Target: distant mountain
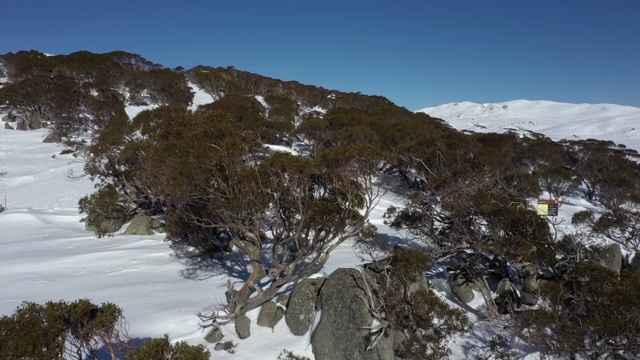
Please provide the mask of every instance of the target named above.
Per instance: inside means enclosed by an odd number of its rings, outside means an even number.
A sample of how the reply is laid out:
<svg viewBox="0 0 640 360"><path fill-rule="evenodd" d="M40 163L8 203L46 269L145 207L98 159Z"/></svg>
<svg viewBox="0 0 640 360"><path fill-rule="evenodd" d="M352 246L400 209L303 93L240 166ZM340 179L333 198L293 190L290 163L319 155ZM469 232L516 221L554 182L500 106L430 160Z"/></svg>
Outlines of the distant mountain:
<svg viewBox="0 0 640 360"><path fill-rule="evenodd" d="M416 111L425 113L444 120L456 129L478 132L503 132L508 131L525 132L529 131L541 133L555 140L566 139L583 139L590 138L613 141L617 144L623 144L630 148L640 150L640 108L610 104L578 104L543 101L517 100L499 103L489 103L481 104L470 102L451 103L433 107L429 107Z"/></svg>

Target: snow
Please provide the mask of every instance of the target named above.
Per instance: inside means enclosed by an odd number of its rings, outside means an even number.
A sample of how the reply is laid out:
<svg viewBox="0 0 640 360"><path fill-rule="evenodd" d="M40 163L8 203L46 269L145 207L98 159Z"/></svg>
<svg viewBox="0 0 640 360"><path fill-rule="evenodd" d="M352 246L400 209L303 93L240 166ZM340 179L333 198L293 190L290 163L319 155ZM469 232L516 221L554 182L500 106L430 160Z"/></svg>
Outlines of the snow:
<svg viewBox="0 0 640 360"><path fill-rule="evenodd" d="M193 97L192 104L188 108L193 111L197 109L200 106L212 103L217 100L215 98L199 87L195 83L188 82L188 85L193 93ZM160 105L154 104L149 105L135 106L130 105L125 108L125 112L126 112L131 120L141 112L147 110L151 110L156 108Z"/></svg>
<svg viewBox="0 0 640 360"><path fill-rule="evenodd" d="M299 155L299 153L295 150L285 146L278 145L266 144L265 147L266 147L272 151L277 152L283 152L288 153L292 155Z"/></svg>
<svg viewBox="0 0 640 360"><path fill-rule="evenodd" d="M308 333L303 336L293 336L283 320L272 329L256 325L257 309L248 314L252 322L250 339L245 340L237 338L232 324L223 324L224 340L238 344L233 355L223 351L217 351L202 339L208 330L195 314L214 310L214 305L224 302L228 273L217 263L188 257L162 235L133 236L120 233L99 239L85 229L77 209L78 200L95 189L87 177L72 180L69 175L82 175L83 162L69 155L61 155L62 145L43 143L47 130L24 132L0 128L0 174L0 200L7 197L7 210L0 214L0 285L0 315L10 315L22 301L73 300L86 297L97 303L109 301L121 306L130 325L129 335L137 339L159 337L166 333L174 341L186 340L190 344L206 344L216 359L276 359L284 349L313 359ZM497 104L458 103L423 110L451 122L454 127L486 131L504 131L505 127L519 126L531 128L555 138L566 138L574 136L610 139L640 150L640 134L630 129L640 127L640 109L613 105L574 105L520 100ZM451 340L452 359L470 358L469 349L483 345L496 334L506 334L502 324L486 321L483 301L479 293L470 304L460 304L449 291L444 267L430 269L427 275L439 296L449 303L467 311L473 326L470 332ZM362 262L351 242L345 242L334 251L325 267L316 276L327 276L337 268L358 266ZM401 236L384 225L382 216L389 205L402 206L404 196L390 192L383 195L371 216L371 222L392 241L402 241ZM594 206L579 198L570 198L560 207L559 230L572 231L569 224L572 213ZM195 94L193 108L215 100L193 85ZM535 351L514 340L514 344L529 360L540 357ZM127 107L127 114L132 117L148 107ZM290 148L268 145L273 150L295 153ZM474 123L485 125L485 129L478 128ZM242 281L232 277L233 282Z"/></svg>
<svg viewBox="0 0 640 360"><path fill-rule="evenodd" d="M162 336L166 332L173 341L185 340L193 344L207 344L213 353L213 346L204 342L203 337L209 329L203 327L196 313L211 311L213 306L224 300L228 275L218 266L181 256L162 235L144 236L116 235L98 239L90 232L85 231L77 206L79 198L93 192L93 185L87 177L72 181L68 176L70 171L77 175L82 173L83 163L69 155L60 155L61 145L41 143L48 131L42 130L26 132L0 129L0 173L7 172L0 179L0 196L7 196L7 209L0 214L0 282L3 286L0 296L0 315L10 315L22 301L42 302L50 300L89 298L96 303L110 301L121 307L130 326L131 337L143 339ZM300 355L313 356L307 339L292 335L282 320L274 329L256 326L257 310L249 314L252 320L252 336L249 341L237 339L232 325L224 325L225 341L231 340L238 344L235 356L224 352L215 351L215 359L233 358L238 359L251 358L276 359L284 348ZM338 249L342 261L330 263L332 268L356 261L348 243Z"/></svg>
<svg viewBox="0 0 640 360"><path fill-rule="evenodd" d="M469 130L477 132L503 132L507 130L522 131L531 131L544 134L554 140L569 139L583 139L590 138L613 141L617 144L623 144L630 148L640 151L640 108L610 104L575 104L544 101L515 100L501 103L491 103L479 104L471 102L450 103L434 107L425 108L418 111L444 120L458 130Z"/></svg>
<svg viewBox="0 0 640 360"><path fill-rule="evenodd" d="M191 89L194 94L193 98L193 102L189 108L191 110L196 110L200 106L209 104L217 100L204 90L197 86L195 83L189 82L188 85Z"/></svg>
<svg viewBox="0 0 640 360"><path fill-rule="evenodd" d="M143 105L139 106L128 106L125 108L125 112L126 112L130 119L132 119L136 116L143 111L147 110L151 110L156 108L159 106L155 105Z"/></svg>
<svg viewBox="0 0 640 360"><path fill-rule="evenodd" d="M259 95L256 95L255 98L264 108L268 110L270 107L265 100L263 96Z"/></svg>

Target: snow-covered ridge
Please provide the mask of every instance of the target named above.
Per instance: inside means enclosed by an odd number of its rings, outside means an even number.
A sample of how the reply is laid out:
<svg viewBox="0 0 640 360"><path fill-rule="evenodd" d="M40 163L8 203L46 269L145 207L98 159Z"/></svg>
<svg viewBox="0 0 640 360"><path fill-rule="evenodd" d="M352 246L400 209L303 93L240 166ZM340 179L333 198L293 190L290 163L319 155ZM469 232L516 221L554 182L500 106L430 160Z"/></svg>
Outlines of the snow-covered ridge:
<svg viewBox="0 0 640 360"><path fill-rule="evenodd" d="M503 132L508 130L523 131L532 131L542 133L555 140L566 139L580 139L593 138L603 140L610 140L640 151L640 108L611 104L577 104L546 101L515 100L501 103L489 103L481 104L470 102L449 103L434 107L428 107L417 111L442 119L458 130L469 130L479 132Z"/></svg>

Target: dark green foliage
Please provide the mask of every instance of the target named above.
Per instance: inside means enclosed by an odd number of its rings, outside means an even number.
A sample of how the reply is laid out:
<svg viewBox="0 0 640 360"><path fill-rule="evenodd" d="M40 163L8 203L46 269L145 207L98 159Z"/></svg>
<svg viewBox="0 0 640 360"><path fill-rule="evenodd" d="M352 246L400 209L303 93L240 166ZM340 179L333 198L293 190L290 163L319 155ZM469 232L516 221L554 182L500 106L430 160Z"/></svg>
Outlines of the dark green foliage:
<svg viewBox="0 0 640 360"><path fill-rule="evenodd" d="M158 338L146 343L139 348L134 350L127 354L126 359L129 360L210 360L210 353L204 345L190 345L183 341L177 343L173 345L169 342L168 334L162 338Z"/></svg>
<svg viewBox="0 0 640 360"><path fill-rule="evenodd" d="M126 90L129 95L128 102L140 105L146 102L157 104L188 106L192 100L192 95L184 75L152 63L137 55L120 52L101 54L95 54L85 51L76 52L69 55L48 56L32 51L5 54L1 56L9 77L9 83L0 90L0 102L10 104L16 112L23 115L25 122L24 129L35 129L45 126L51 126L54 131L64 135L92 129L102 129L111 118L125 115L124 110L124 100L121 94Z"/></svg>
<svg viewBox="0 0 640 360"><path fill-rule="evenodd" d="M192 101L193 95L190 89L187 85L184 74L177 73L169 69L153 69L148 71L131 73L126 79L124 85L128 88L130 93L128 101L134 105L142 105L155 104L173 106L188 106Z"/></svg>
<svg viewBox="0 0 640 360"><path fill-rule="evenodd" d="M638 286L640 279L639 273L624 271L619 276L615 272L593 263L580 263L564 277L562 283L547 283L542 289L542 294L549 305L535 311L522 312L516 319L526 340L532 344L544 346L549 352L569 355L574 354L586 354L592 358L597 358L623 354L629 358L635 358L640 355L640 290Z"/></svg>
<svg viewBox="0 0 640 360"><path fill-rule="evenodd" d="M113 354L119 344L123 323L122 310L114 304L104 303L98 306L85 299L72 302L48 302L44 305L28 302L23 303L12 316L3 316L0 320L0 359L40 359L44 360L63 359L83 359L88 355L95 355L95 351L102 346L106 346Z"/></svg>
<svg viewBox="0 0 640 360"><path fill-rule="evenodd" d="M581 224L590 223L594 221L594 213L588 210L584 210L574 213L571 220L571 223L576 225Z"/></svg>
<svg viewBox="0 0 640 360"><path fill-rule="evenodd" d="M293 124L289 122L277 121L273 121L269 120L265 117L266 111L262 104L252 97L237 95L229 95L213 103L202 106L198 112L198 116L207 116L212 117L218 114L224 114L232 121L234 126L241 128L245 132L252 134L255 140L270 144L279 144L288 139L289 135L293 130Z"/></svg>
<svg viewBox="0 0 640 360"><path fill-rule="evenodd" d="M292 352L285 349L279 354L277 360L309 360L309 358L300 355L296 355Z"/></svg>
<svg viewBox="0 0 640 360"><path fill-rule="evenodd" d="M125 320L119 307L111 303L96 305L85 299L72 302L48 302L43 305L25 301L11 316L0 317L0 358L16 360L83 360L89 358L98 359L98 349L102 353L106 351L111 359L117 359L127 351L126 360L209 360L210 354L203 345L192 346L183 341L171 345L167 336L152 340L136 350L124 345L123 340L127 337Z"/></svg>
<svg viewBox="0 0 640 360"><path fill-rule="evenodd" d="M419 282L424 273L430 266L430 259L421 251L413 249L395 248L390 261L386 281L381 281L379 285L379 302L381 307L377 313L384 314L382 321L388 326L387 332L391 329L409 335L396 354L403 359L442 359L447 358L450 352L447 341L451 336L464 332L469 325L468 319L462 310L451 307L431 291L424 288L415 288L415 284ZM399 279L399 284L394 281Z"/></svg>
<svg viewBox="0 0 640 360"><path fill-rule="evenodd" d="M281 96L274 95L270 95L265 98L265 102L269 105L269 109L268 114L269 119L276 121L283 121L291 123L294 123L299 110L299 105L292 99Z"/></svg>
<svg viewBox="0 0 640 360"><path fill-rule="evenodd" d="M491 313L493 302L487 280L506 277L506 263L530 263L553 272L556 279L544 296L552 307L518 315L523 321L532 313L547 325L532 325L534 329L571 334L563 344L549 347L562 352L580 348L580 333L570 333L577 320L564 300L577 297L598 299L584 303L601 312L598 293L616 299L618 293L586 286L570 286L589 253L578 241L587 237L608 238L636 251L640 240L640 169L637 152L611 142L592 140L555 142L539 134L468 134L456 132L444 123L425 114L415 114L381 97L329 90L227 68L166 69L139 56L123 52L93 54L83 51L68 55L48 57L35 51L3 55L0 60L10 82L0 90L0 102L9 101L24 118L24 129L48 126L61 135L92 129L98 135L84 153L87 173L96 183L97 193L80 200L80 209L101 236L112 225L127 220L132 214L165 215L170 236L197 247L204 256L239 248L255 273L240 290L231 289L233 307L239 313L267 300L282 285L321 267L335 243L365 231L369 240L377 237L365 224L367 210L374 201L374 181L381 173L400 179L410 199L404 208L390 208L386 217L392 227L405 229L423 241L430 258L451 259L482 292ZM609 208L599 217L586 211L575 214L572 220L582 231L554 243L547 222L533 211L529 205L545 191L560 200L586 186L585 197ZM416 254L396 252L397 276L407 281L429 260ZM218 100L193 112L186 109L192 98L187 79L209 92ZM288 144L304 142L306 158L271 152L263 144ZM125 103L165 105L129 120L124 110ZM252 285L268 273L275 276L273 287L256 297ZM619 336L587 316L578 320L592 325L604 339ZM405 349L407 354L425 354L424 342ZM409 314L401 307L395 310L400 318L418 318L427 314ZM425 304L432 300L423 293L411 301ZM627 286L623 277L612 288ZM270 269L263 264L264 256L269 256ZM255 97L265 98L266 108ZM327 112L309 111L316 106Z"/></svg>
<svg viewBox="0 0 640 360"><path fill-rule="evenodd" d="M616 242L631 251L637 251L640 247L640 212L634 207L628 208L615 208L597 217L592 211L586 210L575 213L572 218L572 224L583 226L590 236L602 237Z"/></svg>
<svg viewBox="0 0 640 360"><path fill-rule="evenodd" d="M87 221L122 211L160 212L167 216L169 235L197 247L204 254L226 251L233 246L250 258L254 274L238 293L233 306L238 313L259 305L273 295L278 288L289 282L317 271L326 261L331 250L338 244L357 232L365 223L365 215L374 202L372 179L383 156L381 152L366 146L334 146L318 153L315 159L280 153L271 153L261 145L265 139L275 140L284 137L282 123L291 129L291 124L267 120L263 116L264 107L253 98L237 95L227 95L224 99L191 112L182 107L162 107L141 113L130 122L122 122L118 129L106 128L91 147L86 171L100 181L98 193L81 202L81 211L87 214ZM267 269L263 257L270 256L270 269L280 275L262 297L248 298L254 290L252 284L265 276ZM263 245L269 243L269 255L265 254Z"/></svg>
<svg viewBox="0 0 640 360"><path fill-rule="evenodd" d="M634 251L640 250L640 213L638 210L622 208L617 208L608 213L603 214L596 220L592 224L591 230L596 234L607 237L623 246L629 250Z"/></svg>
<svg viewBox="0 0 640 360"><path fill-rule="evenodd" d="M561 200L569 195L579 187L580 181L568 170L562 167L551 167L547 168L544 168L536 172L535 175L539 181L542 189L548 192L555 199Z"/></svg>
<svg viewBox="0 0 640 360"><path fill-rule="evenodd" d="M89 227L94 228L97 236L103 236L113 231L114 227L120 227L116 224L122 225L133 216L133 214L116 189L112 186L105 186L95 193L84 197L79 200L79 211L88 215L83 220Z"/></svg>
<svg viewBox="0 0 640 360"><path fill-rule="evenodd" d="M637 161L639 157L637 151L618 146L611 142L589 139L578 141L569 141L564 143L565 149L565 157L569 165L587 188L586 195L589 200L598 200L608 208L617 208L629 201L637 202L640 185L632 180L640 174L640 166Z"/></svg>
<svg viewBox="0 0 640 360"><path fill-rule="evenodd" d="M401 281L405 286L411 283L418 281L430 267L430 260L428 255L421 251L413 249L407 249L399 247L394 249L390 264L393 270L394 276L401 280Z"/></svg>
<svg viewBox="0 0 640 360"><path fill-rule="evenodd" d="M517 350L512 349L510 345L506 336L502 335L497 335L490 340L488 345L483 347L478 347L475 351L474 360L513 360L521 358L521 357Z"/></svg>
<svg viewBox="0 0 640 360"><path fill-rule="evenodd" d="M215 68L204 66L198 66L186 72L188 78L217 98L235 95L245 96L250 95L258 95L263 96L268 104L274 106L275 120L291 119L291 115L303 118L304 114L299 111L298 103L301 107L311 107L318 106L325 109L344 108L355 108L361 110L369 111L392 105L388 99L378 96L369 96L358 93L344 93L337 91L332 91L318 87L301 84L295 81L283 81L239 70L232 67L222 68Z"/></svg>

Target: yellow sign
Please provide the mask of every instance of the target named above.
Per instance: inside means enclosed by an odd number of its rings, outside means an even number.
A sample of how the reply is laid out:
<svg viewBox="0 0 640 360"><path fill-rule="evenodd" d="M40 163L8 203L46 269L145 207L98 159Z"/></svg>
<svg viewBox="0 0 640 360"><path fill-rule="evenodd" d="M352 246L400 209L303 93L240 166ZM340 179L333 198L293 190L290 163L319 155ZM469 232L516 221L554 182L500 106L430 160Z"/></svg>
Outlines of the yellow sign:
<svg viewBox="0 0 640 360"><path fill-rule="evenodd" d="M541 204L539 203L537 207L537 214L541 216L547 216L548 214L548 204Z"/></svg>
<svg viewBox="0 0 640 360"><path fill-rule="evenodd" d="M541 216L558 216L559 205L559 201L557 200L538 200L537 209L537 214Z"/></svg>

